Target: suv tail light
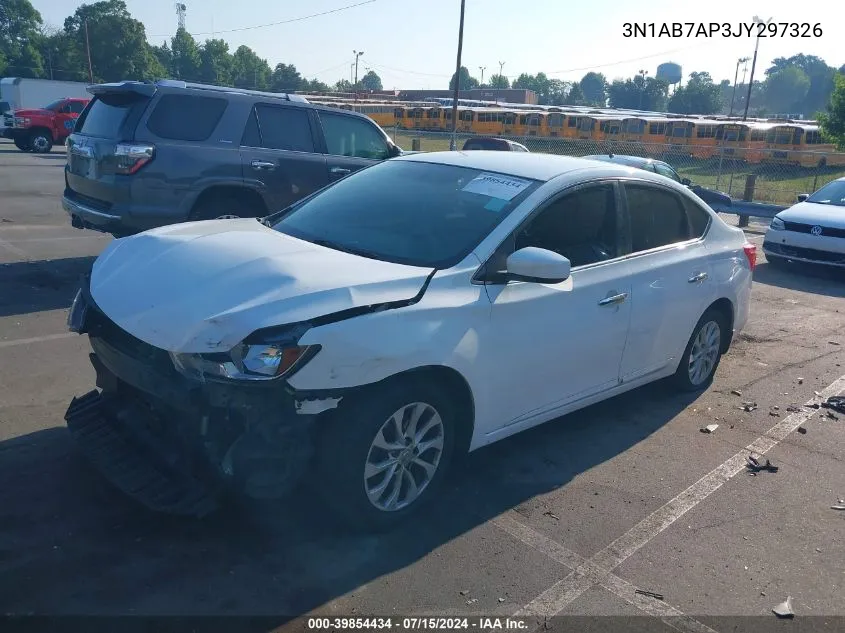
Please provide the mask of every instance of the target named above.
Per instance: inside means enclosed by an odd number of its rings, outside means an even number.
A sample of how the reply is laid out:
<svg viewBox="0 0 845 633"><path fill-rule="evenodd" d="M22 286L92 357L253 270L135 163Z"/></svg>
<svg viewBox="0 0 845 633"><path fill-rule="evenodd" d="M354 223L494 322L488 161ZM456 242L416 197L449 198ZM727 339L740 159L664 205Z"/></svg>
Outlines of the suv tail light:
<svg viewBox="0 0 845 633"><path fill-rule="evenodd" d="M115 172L118 174L130 175L134 174L147 164L153 160L155 149L154 145L142 144L132 144L120 143L116 145L114 152L115 159Z"/></svg>
<svg viewBox="0 0 845 633"><path fill-rule="evenodd" d="M757 261L757 249L756 245L750 243L746 243L743 247L744 252L748 260L751 271L755 269Z"/></svg>

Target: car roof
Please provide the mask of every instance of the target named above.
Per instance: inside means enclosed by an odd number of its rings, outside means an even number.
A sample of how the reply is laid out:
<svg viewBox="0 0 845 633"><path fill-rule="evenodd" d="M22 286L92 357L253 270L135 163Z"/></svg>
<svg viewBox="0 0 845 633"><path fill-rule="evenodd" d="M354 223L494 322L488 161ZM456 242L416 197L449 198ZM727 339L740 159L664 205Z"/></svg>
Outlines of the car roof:
<svg viewBox="0 0 845 633"><path fill-rule="evenodd" d="M661 161L649 158L627 155L605 154L600 155L592 155L584 157L585 159L592 160L597 160L605 162L614 162L637 167L643 167L655 163L666 164Z"/></svg>
<svg viewBox="0 0 845 633"><path fill-rule="evenodd" d="M487 150L466 151L455 151L430 152L398 157L391 160L418 162L456 166L505 174L515 177L546 181L564 174L585 169L600 170L606 173L624 175L632 173L631 168L621 165L608 164L601 166L597 165L595 160L550 154L534 153L516 153ZM638 170L637 176L647 178L651 173Z"/></svg>

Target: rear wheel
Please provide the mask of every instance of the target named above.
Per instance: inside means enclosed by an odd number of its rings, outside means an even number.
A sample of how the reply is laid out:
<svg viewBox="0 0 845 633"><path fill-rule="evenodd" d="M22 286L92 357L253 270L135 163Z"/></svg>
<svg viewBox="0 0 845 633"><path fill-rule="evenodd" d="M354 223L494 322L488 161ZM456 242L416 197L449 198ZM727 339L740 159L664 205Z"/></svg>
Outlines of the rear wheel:
<svg viewBox="0 0 845 633"><path fill-rule="evenodd" d="M457 426L456 411L447 393L435 383L409 380L367 390L333 412L322 432L317 455L318 484L320 496L355 529L387 530L417 512L436 492L442 483L454 452Z"/></svg>
<svg viewBox="0 0 845 633"><path fill-rule="evenodd" d="M31 149L30 145L29 138L25 138L23 139L19 138L15 138L13 142L18 149L22 151L27 152Z"/></svg>
<svg viewBox="0 0 845 633"><path fill-rule="evenodd" d="M249 217L257 217L263 214L264 208L256 208L255 203L249 200L248 196L241 196L229 192L216 195L205 195L196 205L191 214L190 220L203 220L226 219Z"/></svg>
<svg viewBox="0 0 845 633"><path fill-rule="evenodd" d="M677 370L674 376L674 381L679 390L691 392L701 391L707 388L712 380L721 358L724 340L728 336L727 327L727 320L722 312L711 308L705 312L697 324L687 345Z"/></svg>
<svg viewBox="0 0 845 633"><path fill-rule="evenodd" d="M29 143L31 150L37 153L45 153L50 152L53 146L53 139L49 132L42 130L35 130L30 134Z"/></svg>

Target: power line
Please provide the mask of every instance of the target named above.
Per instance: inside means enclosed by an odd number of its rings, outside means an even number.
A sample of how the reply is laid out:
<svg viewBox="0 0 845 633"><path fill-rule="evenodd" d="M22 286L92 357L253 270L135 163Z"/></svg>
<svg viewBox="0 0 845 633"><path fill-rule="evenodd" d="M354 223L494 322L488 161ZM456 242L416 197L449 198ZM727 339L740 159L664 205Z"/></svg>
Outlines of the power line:
<svg viewBox="0 0 845 633"><path fill-rule="evenodd" d="M191 33L192 36L210 35L215 36L219 34L228 33L239 32L292 23L336 13L376 2L379 0L364 0L364 1L334 9L313 14L290 19L250 26L221 30L217 30L210 32L199 32ZM170 34L160 34L156 35L148 35L149 38L166 37L172 36Z"/></svg>

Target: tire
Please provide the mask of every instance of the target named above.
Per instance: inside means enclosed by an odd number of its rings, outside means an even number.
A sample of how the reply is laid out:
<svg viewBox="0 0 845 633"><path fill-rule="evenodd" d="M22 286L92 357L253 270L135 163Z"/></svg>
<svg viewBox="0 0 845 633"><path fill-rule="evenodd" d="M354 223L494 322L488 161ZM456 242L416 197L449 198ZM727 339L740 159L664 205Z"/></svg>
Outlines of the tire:
<svg viewBox="0 0 845 633"><path fill-rule="evenodd" d="M31 149L29 142L29 138L21 139L16 137L13 142L17 148L21 151L25 152L29 152Z"/></svg>
<svg viewBox="0 0 845 633"><path fill-rule="evenodd" d="M207 196L196 205L191 213L190 220L207 220L248 217L255 217L261 213L254 214L248 209L244 199L236 195L227 193L217 196Z"/></svg>
<svg viewBox="0 0 845 633"><path fill-rule="evenodd" d="M444 480L455 451L457 428L456 410L447 391L439 387L436 382L410 379L365 390L332 412L318 438L316 465L318 493L329 507L342 517L345 523L353 529L379 532L392 528L420 510L437 492ZM373 444L380 438L386 443L397 444L393 422L395 413L402 424L408 425L415 410L420 412L417 440L430 445L419 453L419 458L435 466L431 475L414 462L413 442L401 451L386 452ZM381 464L389 461L394 465L373 471L369 478L364 477L368 464ZM398 498L393 509L384 509L395 490L393 484L399 478ZM420 493L406 505L411 491L409 477L414 478ZM441 438L439 459L436 458L437 444L430 444ZM378 486L386 483L388 487L379 495ZM390 472L395 472L394 479L387 481ZM433 413L439 416L440 427L433 417Z"/></svg>
<svg viewBox="0 0 845 633"><path fill-rule="evenodd" d="M53 139L49 132L42 130L34 130L29 137L29 146L31 150L36 153L49 153L53 146Z"/></svg>
<svg viewBox="0 0 845 633"><path fill-rule="evenodd" d="M725 338L728 334L727 329L727 320L722 312L711 308L704 313L696 325L690 338L673 379L676 387L680 390L686 392L697 392L705 390L711 383L720 362ZM706 373L696 375L691 365L691 361L694 351L700 349L700 344L705 344L710 353L704 352L709 359L702 368ZM713 340L714 333L716 338Z"/></svg>

